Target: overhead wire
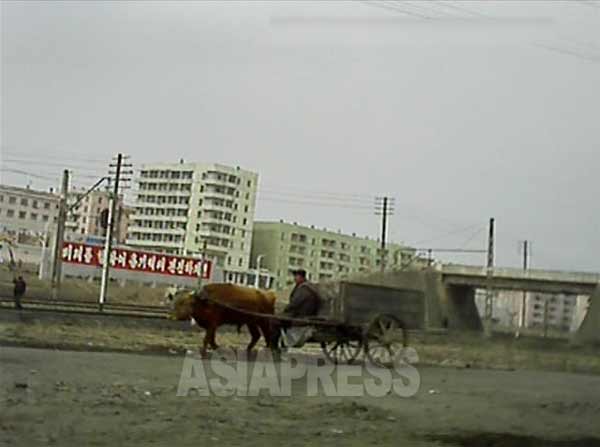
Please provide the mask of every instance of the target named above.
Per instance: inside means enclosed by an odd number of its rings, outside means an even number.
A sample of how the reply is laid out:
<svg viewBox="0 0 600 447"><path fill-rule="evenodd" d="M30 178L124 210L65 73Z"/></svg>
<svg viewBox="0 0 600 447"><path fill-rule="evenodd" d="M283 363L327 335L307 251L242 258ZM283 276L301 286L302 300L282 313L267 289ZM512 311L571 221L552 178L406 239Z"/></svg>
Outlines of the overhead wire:
<svg viewBox="0 0 600 447"><path fill-rule="evenodd" d="M440 240L440 239L444 239L448 237L463 233L481 225L481 223L476 223L476 224L457 230L452 231L426 239L414 242L413 245L418 246L427 243Z"/></svg>
<svg viewBox="0 0 600 447"><path fill-rule="evenodd" d="M370 7L375 7L392 11L410 16L419 18L424 19L431 19L434 17L431 17L417 13L401 8L383 3L383 1L363 0L360 2Z"/></svg>

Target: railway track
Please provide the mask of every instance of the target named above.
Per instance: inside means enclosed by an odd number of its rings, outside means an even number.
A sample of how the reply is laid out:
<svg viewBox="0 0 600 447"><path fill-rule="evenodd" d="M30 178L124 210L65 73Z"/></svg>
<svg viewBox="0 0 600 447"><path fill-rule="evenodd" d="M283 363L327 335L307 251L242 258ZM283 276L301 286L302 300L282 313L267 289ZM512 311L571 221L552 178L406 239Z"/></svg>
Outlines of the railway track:
<svg viewBox="0 0 600 447"><path fill-rule="evenodd" d="M85 301L75 301L44 299L22 299L22 304L25 309L30 310L51 312L56 311L65 312L63 313L106 315L114 315L131 317L150 318L165 318L168 310L160 306L138 305L133 304L111 303L105 303L101 312L97 302ZM11 297L0 297L0 308L10 308L14 307L14 299Z"/></svg>

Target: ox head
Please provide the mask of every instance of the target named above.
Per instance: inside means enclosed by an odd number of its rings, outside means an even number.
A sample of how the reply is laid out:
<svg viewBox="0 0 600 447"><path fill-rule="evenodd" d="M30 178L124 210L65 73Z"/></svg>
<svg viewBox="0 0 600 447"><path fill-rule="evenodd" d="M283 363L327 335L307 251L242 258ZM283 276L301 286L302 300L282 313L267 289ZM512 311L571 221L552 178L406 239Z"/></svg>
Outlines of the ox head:
<svg viewBox="0 0 600 447"><path fill-rule="evenodd" d="M180 289L168 289L166 295L166 300L170 310L168 316L169 319L174 320L190 320L192 317L194 305L194 292L190 290Z"/></svg>
<svg viewBox="0 0 600 447"><path fill-rule="evenodd" d="M169 319L182 321L187 320L193 320L194 307L203 299L203 291L197 292L193 290L185 289L173 289L175 288L167 290L166 299L170 309L168 316Z"/></svg>

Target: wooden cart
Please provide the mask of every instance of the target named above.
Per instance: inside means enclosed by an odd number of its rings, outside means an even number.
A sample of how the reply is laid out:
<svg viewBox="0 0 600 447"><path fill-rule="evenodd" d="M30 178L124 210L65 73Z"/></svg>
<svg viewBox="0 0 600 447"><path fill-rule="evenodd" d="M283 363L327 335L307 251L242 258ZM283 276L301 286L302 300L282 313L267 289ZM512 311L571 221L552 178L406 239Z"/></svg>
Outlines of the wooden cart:
<svg viewBox="0 0 600 447"><path fill-rule="evenodd" d="M424 295L419 291L400 289L346 282L342 282L333 295L326 300L319 316L311 319L285 319L294 326L311 326L314 332L307 343L318 343L327 359L334 363L352 363L362 355L374 364L387 367L391 366L399 352L408 345L408 329L421 329L425 308Z"/></svg>

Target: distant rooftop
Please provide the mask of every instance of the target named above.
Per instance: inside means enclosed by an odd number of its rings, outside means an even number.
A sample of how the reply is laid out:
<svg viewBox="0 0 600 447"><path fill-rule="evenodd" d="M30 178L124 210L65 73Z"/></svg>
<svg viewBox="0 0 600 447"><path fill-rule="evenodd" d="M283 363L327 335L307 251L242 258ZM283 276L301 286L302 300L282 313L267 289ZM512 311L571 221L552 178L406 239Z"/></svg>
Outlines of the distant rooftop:
<svg viewBox="0 0 600 447"><path fill-rule="evenodd" d="M367 236L362 236L355 233L349 234L341 232L341 230L336 230L336 231L322 227L320 228L314 225L303 225L296 222L287 222L283 220L277 221L254 221L254 227L256 231L257 226L264 225L285 225L291 227L295 227L300 230L319 231L334 236L359 239L369 241L378 242L381 240L378 238L374 238ZM389 244L400 245L407 245L402 242L388 241Z"/></svg>
<svg viewBox="0 0 600 447"><path fill-rule="evenodd" d="M49 191L43 191L34 189L27 187L20 187L9 185L0 184L0 192L6 193L10 194L10 193L22 195L33 195L50 199L58 199L59 196L51 190Z"/></svg>

